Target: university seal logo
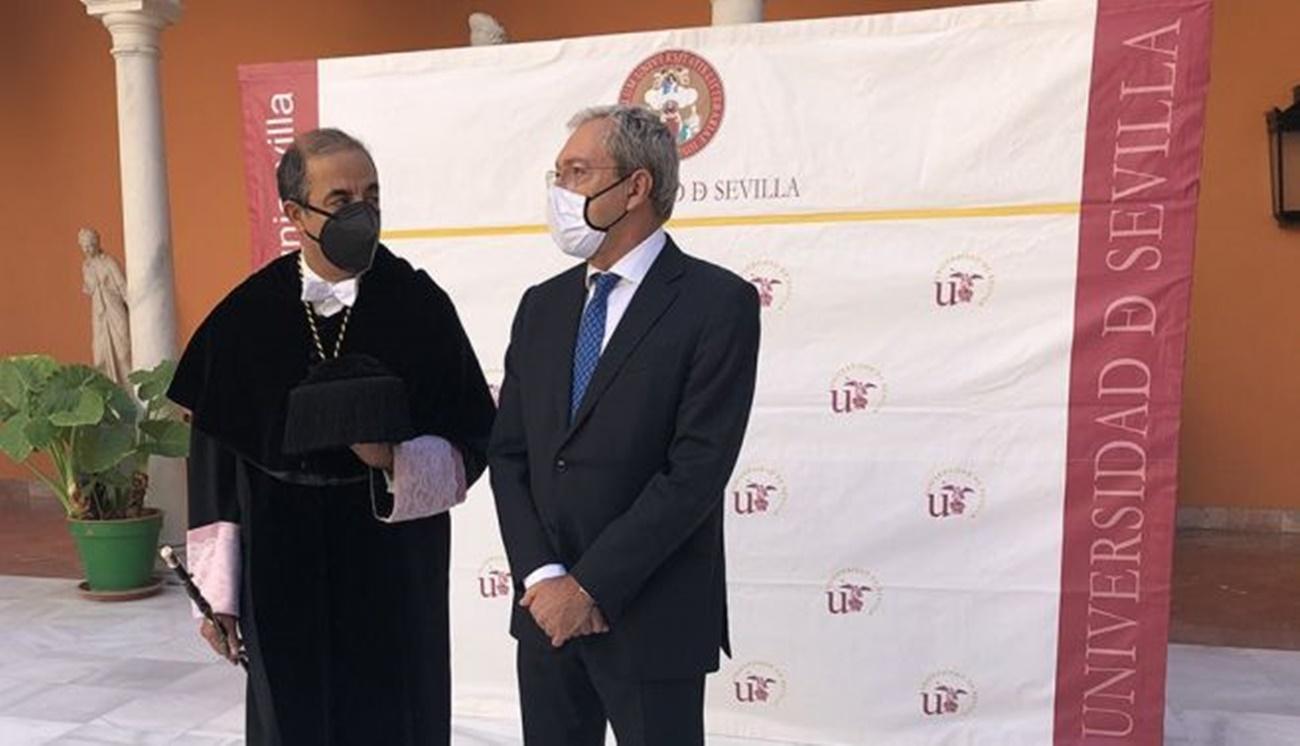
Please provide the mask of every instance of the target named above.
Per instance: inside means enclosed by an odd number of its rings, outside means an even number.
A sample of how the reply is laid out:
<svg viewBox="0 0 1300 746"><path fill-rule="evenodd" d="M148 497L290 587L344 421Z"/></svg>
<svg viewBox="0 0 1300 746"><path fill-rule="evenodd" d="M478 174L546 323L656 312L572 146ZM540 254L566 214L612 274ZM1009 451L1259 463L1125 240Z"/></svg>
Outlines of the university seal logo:
<svg viewBox="0 0 1300 746"><path fill-rule="evenodd" d="M923 715L927 717L950 717L967 715L975 708L978 698L974 686L967 677L954 671L941 671L930 676L922 685L920 694L921 698Z"/></svg>
<svg viewBox="0 0 1300 746"><path fill-rule="evenodd" d="M759 467L744 469L733 479L730 491L730 503L734 514L741 517L771 515L779 512L786 502L788 491L785 483L780 474L770 469Z"/></svg>
<svg viewBox="0 0 1300 746"><path fill-rule="evenodd" d="M755 662L741 668L733 678L733 694L737 705L766 708L778 705L785 695L786 686L785 677L781 671L771 664Z"/></svg>
<svg viewBox="0 0 1300 746"><path fill-rule="evenodd" d="M619 99L621 104L645 106L657 112L675 137L681 158L688 158L703 149L716 135L720 127L725 109L725 95L721 79L710 63L696 54L683 50L667 50L654 55L639 64L623 84Z"/></svg>

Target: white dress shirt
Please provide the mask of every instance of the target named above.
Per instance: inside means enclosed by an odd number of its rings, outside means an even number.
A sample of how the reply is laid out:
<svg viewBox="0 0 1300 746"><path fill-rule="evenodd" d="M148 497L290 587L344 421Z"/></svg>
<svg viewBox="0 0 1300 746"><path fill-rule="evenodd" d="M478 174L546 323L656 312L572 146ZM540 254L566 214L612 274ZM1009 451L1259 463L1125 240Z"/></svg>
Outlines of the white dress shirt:
<svg viewBox="0 0 1300 746"><path fill-rule="evenodd" d="M608 296L605 329L601 348L603 352L641 283L666 244L666 235L662 228L656 231L626 254L607 271L618 276L620 280ZM587 304L591 300L595 287L591 277L606 272L587 264Z"/></svg>
<svg viewBox="0 0 1300 746"><path fill-rule="evenodd" d="M626 254L607 271L621 278L608 296L605 329L601 348L603 352L641 284L666 244L666 234L661 227ZM548 564L534 570L523 580L526 589L541 581L567 575L567 568L561 564ZM591 301L595 286L591 278L606 271L587 264L587 303Z"/></svg>
<svg viewBox="0 0 1300 746"><path fill-rule="evenodd" d="M355 304L358 292L358 281L356 277L334 283L327 281L314 272L300 253L299 261L302 272L302 300L311 304L316 313L323 317L330 317Z"/></svg>

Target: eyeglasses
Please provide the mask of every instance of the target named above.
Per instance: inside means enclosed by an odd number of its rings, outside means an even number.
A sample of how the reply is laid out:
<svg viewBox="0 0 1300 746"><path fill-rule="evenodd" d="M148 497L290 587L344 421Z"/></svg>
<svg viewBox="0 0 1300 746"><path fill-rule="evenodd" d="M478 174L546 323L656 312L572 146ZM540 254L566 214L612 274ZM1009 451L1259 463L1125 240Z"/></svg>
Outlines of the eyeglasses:
<svg viewBox="0 0 1300 746"><path fill-rule="evenodd" d="M576 185L586 181L595 171L611 170L618 171L618 166L592 166L577 164L572 164L558 171L552 169L546 173L546 182L548 187L555 186L567 187Z"/></svg>

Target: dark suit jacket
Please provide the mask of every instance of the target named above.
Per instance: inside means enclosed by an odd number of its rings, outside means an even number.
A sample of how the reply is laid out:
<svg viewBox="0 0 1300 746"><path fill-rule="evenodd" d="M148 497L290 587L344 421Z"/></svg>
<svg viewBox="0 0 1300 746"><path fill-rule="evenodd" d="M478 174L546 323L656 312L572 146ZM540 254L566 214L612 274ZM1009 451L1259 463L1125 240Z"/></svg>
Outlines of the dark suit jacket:
<svg viewBox="0 0 1300 746"><path fill-rule="evenodd" d="M527 574L547 563L562 563L594 599L611 626L610 633L574 640L588 664L613 675L646 679L681 678L718 670L720 648L729 652L723 538L723 495L741 446L754 392L760 326L758 297L752 285L722 268L683 254L670 238L637 291L604 351L572 425L568 415L574 345L586 296L585 265L578 266L526 291L514 321L489 459L498 515L518 595ZM527 611L515 604L510 631L522 644L550 650L549 641Z"/></svg>

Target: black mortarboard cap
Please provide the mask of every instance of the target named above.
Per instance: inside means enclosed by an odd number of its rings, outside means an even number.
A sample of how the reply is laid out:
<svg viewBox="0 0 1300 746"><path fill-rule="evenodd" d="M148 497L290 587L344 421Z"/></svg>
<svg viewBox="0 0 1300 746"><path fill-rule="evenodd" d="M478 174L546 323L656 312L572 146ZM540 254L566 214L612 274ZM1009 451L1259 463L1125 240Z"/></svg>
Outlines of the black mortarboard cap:
<svg viewBox="0 0 1300 746"><path fill-rule="evenodd" d="M302 382L290 391L282 451L288 456L344 448L359 443L399 443L415 436L410 414L406 384L376 359L362 354L346 354L317 364Z"/></svg>

